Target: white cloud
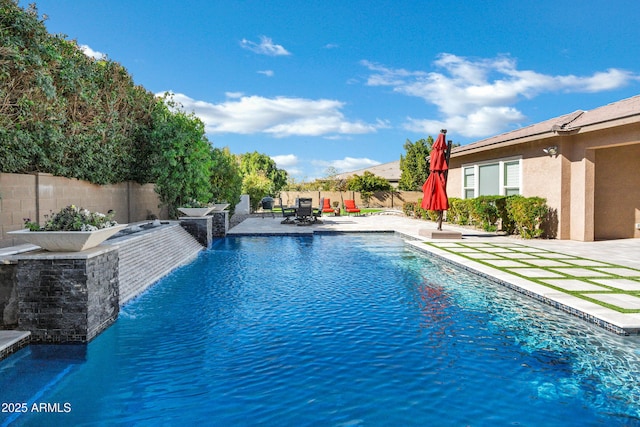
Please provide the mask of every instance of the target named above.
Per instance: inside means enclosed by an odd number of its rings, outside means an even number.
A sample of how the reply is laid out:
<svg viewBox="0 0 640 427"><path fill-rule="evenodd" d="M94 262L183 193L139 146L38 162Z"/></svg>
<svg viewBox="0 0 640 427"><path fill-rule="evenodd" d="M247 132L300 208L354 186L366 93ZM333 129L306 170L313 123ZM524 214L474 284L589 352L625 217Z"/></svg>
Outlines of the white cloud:
<svg viewBox="0 0 640 427"><path fill-rule="evenodd" d="M325 169L329 167L333 167L339 172L349 172L366 168L374 166L381 164L380 162L370 159L366 158L359 158L345 157L345 158L336 160L326 161L316 160L312 161L312 165Z"/></svg>
<svg viewBox="0 0 640 427"><path fill-rule="evenodd" d="M268 77L270 77L274 76L274 71L272 70L261 70L256 73L263 74Z"/></svg>
<svg viewBox="0 0 640 427"><path fill-rule="evenodd" d="M281 155L271 156L278 168L284 168L294 166L298 164L298 159L296 155L292 154L289 154L285 155Z"/></svg>
<svg viewBox="0 0 640 427"><path fill-rule="evenodd" d="M560 75L548 75L529 70L518 70L516 60L506 56L489 59L471 59L449 54L441 54L434 63L436 71L429 72L394 69L366 61L360 62L372 72L366 81L369 86L390 86L398 93L421 98L426 102L436 106L441 116L438 120L408 118L404 128L429 133L436 133L442 128L450 128L467 137L481 137L501 132L510 126L523 121L525 117L514 105L524 98L531 99L542 93L555 92L595 92L619 88L640 77L624 70L611 69L588 76Z"/></svg>
<svg viewBox="0 0 640 427"><path fill-rule="evenodd" d="M241 92L226 92L225 95L228 98L233 98L231 99L237 98L241 98L244 94Z"/></svg>
<svg viewBox="0 0 640 427"><path fill-rule="evenodd" d="M101 52L93 50L92 48L87 45L79 45L80 48L86 56L99 60L106 59L107 55Z"/></svg>
<svg viewBox="0 0 640 427"><path fill-rule="evenodd" d="M260 133L270 134L276 137L299 136L328 136L372 133L389 125L381 120L373 124L357 120L353 121L347 120L341 111L345 103L336 100L322 99L311 99L283 97L269 98L227 93L227 101L217 104L195 100L183 94L173 94L173 99L182 105L186 111L195 113L205 124L207 133L255 134Z"/></svg>
<svg viewBox="0 0 640 427"><path fill-rule="evenodd" d="M300 176L303 171L298 166L299 160L297 156L293 154L287 154L285 155L276 155L271 157L275 162L278 168L286 170L289 176Z"/></svg>
<svg viewBox="0 0 640 427"><path fill-rule="evenodd" d="M283 46L273 43L272 39L268 37L264 36L260 36L260 43L258 43L244 39L240 43L242 47L255 53L270 56L283 56L292 55Z"/></svg>

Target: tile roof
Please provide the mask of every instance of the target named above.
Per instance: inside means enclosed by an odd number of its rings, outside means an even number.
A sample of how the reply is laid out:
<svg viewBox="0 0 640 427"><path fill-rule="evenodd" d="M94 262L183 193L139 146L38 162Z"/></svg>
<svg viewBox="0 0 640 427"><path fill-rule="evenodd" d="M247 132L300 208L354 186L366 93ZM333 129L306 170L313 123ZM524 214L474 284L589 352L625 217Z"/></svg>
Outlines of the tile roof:
<svg viewBox="0 0 640 427"><path fill-rule="evenodd" d="M628 120L632 118L636 121L640 121L640 95L587 111L578 110L572 113L560 116L522 128L488 138L452 149L452 156L460 155L513 145L537 139L551 138L563 133L575 133L588 130L588 126L602 125L606 127L619 125L618 121L624 119Z"/></svg>
<svg viewBox="0 0 640 427"><path fill-rule="evenodd" d="M353 171L337 174L336 177L340 179L344 179L354 175L362 175L365 171L369 171L375 175L386 179L389 181L399 181L401 173L399 164L399 160L392 162L381 164L375 166Z"/></svg>
<svg viewBox="0 0 640 427"><path fill-rule="evenodd" d="M640 94L633 97L619 101L588 111L579 110L528 126L452 149L451 156L462 155L518 144L538 139L551 138L563 134L577 133L586 128L599 126L611 127L619 125L620 120L640 122ZM399 160L354 171L339 174L335 176L344 179L356 174L362 175L365 171L369 171L390 181L399 181L401 174Z"/></svg>

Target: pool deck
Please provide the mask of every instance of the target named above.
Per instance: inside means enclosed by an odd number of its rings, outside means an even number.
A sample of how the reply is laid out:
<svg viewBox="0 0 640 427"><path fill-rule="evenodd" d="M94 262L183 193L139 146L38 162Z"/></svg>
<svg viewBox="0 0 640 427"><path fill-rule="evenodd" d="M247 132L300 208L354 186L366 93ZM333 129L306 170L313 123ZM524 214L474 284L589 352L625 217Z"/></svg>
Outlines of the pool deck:
<svg viewBox="0 0 640 427"><path fill-rule="evenodd" d="M419 251L469 270L620 335L640 335L640 239L626 239L592 242L538 239L528 240L444 224L443 229L462 233L462 239L429 239L420 234L421 230L434 230L437 226L432 222L409 218L399 214L386 213L374 215L361 216L321 217L322 223L304 226L281 224L282 217L252 216L230 230L228 236L240 236L311 235L315 233L382 232L396 232L407 237L407 244Z"/></svg>
<svg viewBox="0 0 640 427"><path fill-rule="evenodd" d="M640 335L640 239L626 239L592 242L561 240L527 240L443 224L443 229L462 232L462 240L427 239L420 234L420 230L435 230L435 223L406 217L400 214L386 213L363 216L325 216L321 218L322 223L305 226L281 224L282 217L252 216L229 230L228 236L241 236L312 235L316 233L395 232L405 236L409 245L419 251L462 267L584 319L589 322L621 335ZM0 331L0 359L29 343L29 332L14 331ZM34 247L25 245L18 250L30 250Z"/></svg>

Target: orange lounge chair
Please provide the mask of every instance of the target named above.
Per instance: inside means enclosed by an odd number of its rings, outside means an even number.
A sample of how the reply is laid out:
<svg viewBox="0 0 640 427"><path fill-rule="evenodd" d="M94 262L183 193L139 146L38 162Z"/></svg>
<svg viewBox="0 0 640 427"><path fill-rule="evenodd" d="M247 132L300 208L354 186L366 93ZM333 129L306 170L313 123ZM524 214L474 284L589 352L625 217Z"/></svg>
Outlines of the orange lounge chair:
<svg viewBox="0 0 640 427"><path fill-rule="evenodd" d="M334 211L334 210L331 205L330 199L328 198L326 198L322 199L324 200L322 207L322 213L333 213Z"/></svg>
<svg viewBox="0 0 640 427"><path fill-rule="evenodd" d="M355 200L344 200L345 209L348 215L349 214L354 213L358 214L362 211L355 205Z"/></svg>

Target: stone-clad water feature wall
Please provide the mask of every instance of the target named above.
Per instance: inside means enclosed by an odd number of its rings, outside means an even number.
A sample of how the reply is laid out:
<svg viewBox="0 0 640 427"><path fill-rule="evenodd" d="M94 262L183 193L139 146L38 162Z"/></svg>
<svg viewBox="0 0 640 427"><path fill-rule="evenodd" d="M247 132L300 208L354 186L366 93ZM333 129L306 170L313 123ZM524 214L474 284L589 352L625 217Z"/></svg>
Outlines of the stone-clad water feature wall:
<svg viewBox="0 0 640 427"><path fill-rule="evenodd" d="M224 237L228 228L228 212L222 212L207 218L181 218L180 222L173 221L152 227L141 227L134 233L122 232L96 248L74 253L61 253L32 250L0 258L0 329L15 329L31 332L31 343L53 343L88 342L117 320L120 306L130 301L173 270L192 261L205 248L210 246L214 237ZM197 231L195 237L188 230Z"/></svg>
<svg viewBox="0 0 640 427"><path fill-rule="evenodd" d="M39 251L23 258L18 261L16 272L18 307L18 325L20 329L30 331L32 342L44 343L88 342L116 320L119 312L118 261L118 252L116 248L106 246L76 253L57 254L52 252Z"/></svg>

